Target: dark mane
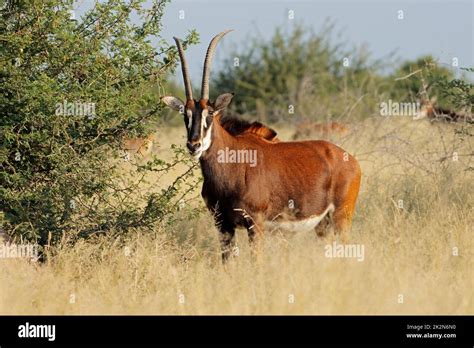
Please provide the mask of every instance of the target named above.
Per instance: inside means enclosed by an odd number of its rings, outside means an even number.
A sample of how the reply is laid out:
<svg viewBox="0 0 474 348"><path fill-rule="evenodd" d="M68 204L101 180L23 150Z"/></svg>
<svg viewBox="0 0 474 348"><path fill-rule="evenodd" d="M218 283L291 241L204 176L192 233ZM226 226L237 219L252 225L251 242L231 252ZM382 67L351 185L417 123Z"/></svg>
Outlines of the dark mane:
<svg viewBox="0 0 474 348"><path fill-rule="evenodd" d="M221 126L231 134L235 136L241 134L252 125L252 123L246 120L241 119L234 117L226 116L221 118L221 123L220 121Z"/></svg>
<svg viewBox="0 0 474 348"><path fill-rule="evenodd" d="M241 135L245 133L249 133L254 134L260 137L270 141L278 141L276 138L277 133L272 129L266 126L259 122L250 122L239 118L226 116L222 118L220 123L223 128L232 135L235 136Z"/></svg>

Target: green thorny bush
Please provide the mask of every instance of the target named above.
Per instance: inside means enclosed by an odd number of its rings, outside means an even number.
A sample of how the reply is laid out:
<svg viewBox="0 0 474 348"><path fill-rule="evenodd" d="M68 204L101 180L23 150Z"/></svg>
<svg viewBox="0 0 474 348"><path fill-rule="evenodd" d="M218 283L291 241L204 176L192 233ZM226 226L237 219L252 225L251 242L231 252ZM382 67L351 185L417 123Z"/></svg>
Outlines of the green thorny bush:
<svg viewBox="0 0 474 348"><path fill-rule="evenodd" d="M5 2L1 10L0 34L1 46L0 88L1 142L0 162L1 168L0 212L4 234L15 239L43 244L56 242L66 235L69 239L94 234L117 231L122 233L135 228L151 228L157 223L165 223L189 191L186 186L196 185L192 162L185 158L182 149L176 147L174 160L166 162L155 157L144 165L135 164L128 172L123 170L123 160L119 156L120 139L125 135L138 136L148 133L161 116L162 108L159 101L166 78L176 67L178 54L174 46L168 44L160 37L161 21L166 1L158 0L149 6L140 1L112 0L98 3L79 20L74 20L71 14L73 1L56 0L42 1L12 1ZM154 192L141 193L138 188L148 172L156 172L158 178L179 163L184 173L172 184ZM183 42L185 47L198 41L197 34L192 30ZM154 49L149 41L152 36L156 39L158 50Z"/></svg>
<svg viewBox="0 0 474 348"><path fill-rule="evenodd" d="M430 56L424 56L415 60L403 62L397 70L389 77L394 77L391 89L391 98L399 100L417 100L428 99L431 97L436 97L436 104L442 107L455 110L471 112L474 99L472 84L468 82L469 73L474 72L474 69L459 67L460 78L456 78L453 70L439 64Z"/></svg>

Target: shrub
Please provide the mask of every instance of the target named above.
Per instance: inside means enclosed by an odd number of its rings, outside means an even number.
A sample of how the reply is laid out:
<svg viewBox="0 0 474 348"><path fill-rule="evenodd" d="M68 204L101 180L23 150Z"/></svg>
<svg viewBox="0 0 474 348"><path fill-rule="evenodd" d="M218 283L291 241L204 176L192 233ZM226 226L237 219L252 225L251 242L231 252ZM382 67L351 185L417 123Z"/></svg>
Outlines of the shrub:
<svg viewBox="0 0 474 348"><path fill-rule="evenodd" d="M138 194L137 185L143 178L143 170L163 172L181 162L190 169L193 165L183 158L180 150L176 148L176 159L170 163L156 159L143 166L135 166L134 173L124 173L118 160L118 149L123 135L142 135L151 129L162 113L159 96L150 86L162 86L166 75L176 67L177 51L160 37L161 19L166 1L156 0L149 9L140 1L112 0L98 3L79 21L70 19L73 1L50 0L29 2L7 1L1 12L1 46L2 66L0 72L1 151L0 156L0 195L3 229L10 236L40 243L55 242L65 233L82 236L114 230L125 231L132 227L148 226L165 218L173 205L168 202L178 198L183 180L176 182L159 193ZM184 42L185 47L197 41L197 33L191 32ZM150 44L151 36L158 41L158 51ZM140 20L130 21L132 15L137 16ZM193 171L184 170L188 177Z"/></svg>
<svg viewBox="0 0 474 348"><path fill-rule="evenodd" d="M236 93L233 108L238 113L256 113L268 119L263 121L277 121L289 118L289 105L293 106L295 115L301 117L327 117L331 115L342 116L347 112L347 105L355 101L368 93L373 95L378 78L374 74L381 62L371 61L365 47L349 51L342 48L342 44L333 42L333 26L329 23L319 34L300 25L287 32L277 29L272 38L267 41L255 36L246 42L250 43L232 52L225 62L224 67L214 82L215 91L232 91ZM238 58L238 67L233 63ZM372 108L374 103L367 103Z"/></svg>
<svg viewBox="0 0 474 348"><path fill-rule="evenodd" d="M429 95L438 97L438 103L445 107L452 106L444 96L443 91L444 89L435 82L441 79L453 79L453 72L449 69L439 65L432 56L424 56L412 61L406 61L401 64L389 78L390 86L390 97L395 100L406 101L418 101L423 98L428 98L424 93L429 91Z"/></svg>

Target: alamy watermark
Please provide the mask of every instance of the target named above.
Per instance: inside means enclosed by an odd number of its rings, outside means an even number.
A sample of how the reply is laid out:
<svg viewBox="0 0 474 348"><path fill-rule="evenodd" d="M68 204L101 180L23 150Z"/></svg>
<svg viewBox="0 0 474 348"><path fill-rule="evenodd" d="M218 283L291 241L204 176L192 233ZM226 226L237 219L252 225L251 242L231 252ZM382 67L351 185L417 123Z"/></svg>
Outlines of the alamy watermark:
<svg viewBox="0 0 474 348"><path fill-rule="evenodd" d="M365 255L365 249L363 244L339 244L334 242L325 246L325 257L330 258L354 258L360 262L364 261Z"/></svg>
<svg viewBox="0 0 474 348"><path fill-rule="evenodd" d="M31 324L27 321L24 325L19 325L18 330L18 338L45 338L49 341L55 341L56 334L56 328L54 324L46 325Z"/></svg>
<svg viewBox="0 0 474 348"><path fill-rule="evenodd" d="M0 259L5 258L29 258L34 260L38 259L39 251L39 245L35 244L26 244L4 243L0 243Z"/></svg>
<svg viewBox="0 0 474 348"><path fill-rule="evenodd" d="M94 118L96 114L95 111L95 103L91 102L70 102L65 100L61 103L56 103L56 109L55 114L59 116L86 116L90 118Z"/></svg>
<svg viewBox="0 0 474 348"><path fill-rule="evenodd" d="M248 163L251 167L255 167L257 164L257 150L247 149L239 149L237 150L233 149L229 149L229 147L225 147L225 149L218 150L217 161L219 163Z"/></svg>
<svg viewBox="0 0 474 348"><path fill-rule="evenodd" d="M422 112L421 104L418 102L395 102L390 99L386 102L380 103L380 116L407 116L412 117L415 119L420 117Z"/></svg>

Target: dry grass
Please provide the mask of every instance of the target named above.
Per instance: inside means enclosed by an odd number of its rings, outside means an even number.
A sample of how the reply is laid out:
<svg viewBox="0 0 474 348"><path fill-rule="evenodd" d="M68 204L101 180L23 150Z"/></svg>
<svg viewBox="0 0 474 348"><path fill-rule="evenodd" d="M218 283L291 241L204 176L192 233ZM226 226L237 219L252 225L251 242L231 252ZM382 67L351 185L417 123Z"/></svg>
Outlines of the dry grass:
<svg viewBox="0 0 474 348"><path fill-rule="evenodd" d="M65 245L51 251L53 256L45 265L36 265L20 259L1 259L0 314L403 314L474 314L472 183L472 157L463 155L472 153L472 143L467 136L462 142L451 125L434 126L425 121L391 118L376 122L372 119L352 126L353 132L340 143L359 158L363 172L362 188L352 231L347 242L364 245L365 260L325 258L325 245L332 243L334 236L319 241L313 233L286 234L279 232L268 234L261 263L252 262L245 233L239 230L237 242L241 253L224 268L220 261L216 232L207 213L191 221L185 219L171 227L162 227L151 233L137 232L120 240L104 237L79 243L72 247ZM167 132L169 139L159 139L161 148L172 139L176 141L177 129ZM279 129L281 139L290 139L291 129ZM452 151L458 151L459 161L452 161ZM458 248L458 256L453 255L453 248ZM399 295L403 295L403 303L399 303ZM403 210L397 206L403 200Z"/></svg>

